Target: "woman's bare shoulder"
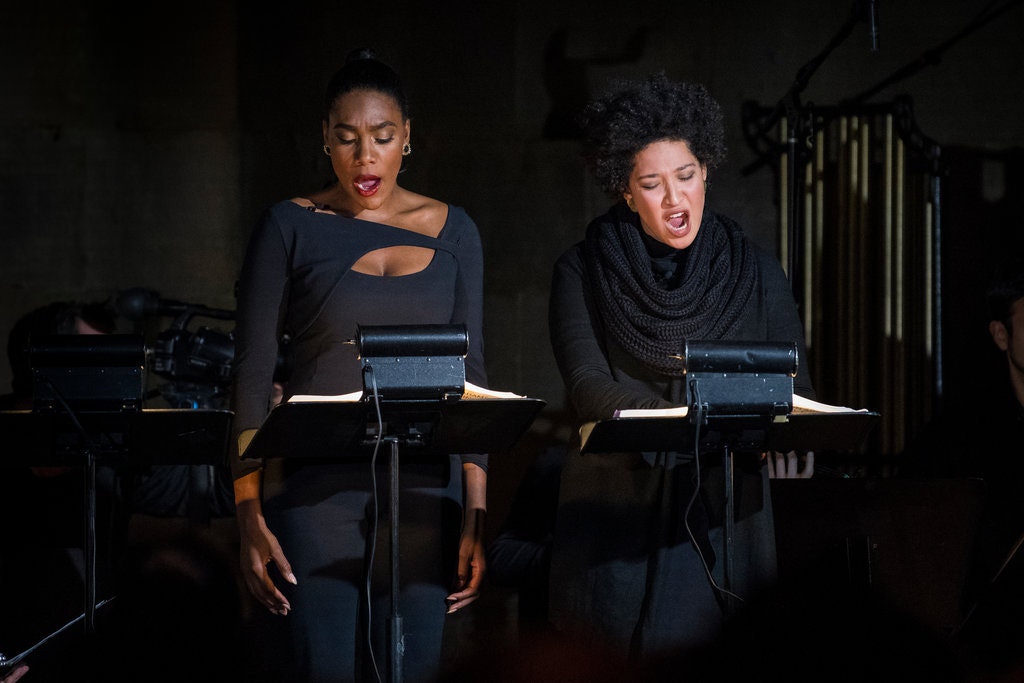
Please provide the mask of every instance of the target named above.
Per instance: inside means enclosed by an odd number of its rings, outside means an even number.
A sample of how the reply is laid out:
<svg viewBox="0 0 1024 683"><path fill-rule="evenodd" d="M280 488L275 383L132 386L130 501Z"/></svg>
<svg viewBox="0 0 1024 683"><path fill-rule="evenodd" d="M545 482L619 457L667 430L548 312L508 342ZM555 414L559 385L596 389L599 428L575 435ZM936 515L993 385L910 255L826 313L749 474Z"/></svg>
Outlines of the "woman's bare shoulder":
<svg viewBox="0 0 1024 683"><path fill-rule="evenodd" d="M437 236L443 228L447 220L450 205L437 199L413 192L407 191L397 216L400 220L400 226L426 235Z"/></svg>

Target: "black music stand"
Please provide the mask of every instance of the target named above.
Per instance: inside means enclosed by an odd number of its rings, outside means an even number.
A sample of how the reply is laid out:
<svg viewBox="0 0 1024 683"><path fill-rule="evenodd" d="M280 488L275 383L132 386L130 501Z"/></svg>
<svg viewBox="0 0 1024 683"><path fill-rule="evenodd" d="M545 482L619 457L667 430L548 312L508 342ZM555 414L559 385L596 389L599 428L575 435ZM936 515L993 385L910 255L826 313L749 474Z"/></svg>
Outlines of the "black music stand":
<svg viewBox="0 0 1024 683"><path fill-rule="evenodd" d="M487 453L507 449L523 434L544 404L542 400L516 397L465 399L465 357L470 347L465 325L427 324L419 325L357 326L355 340L362 368L363 390L358 401L294 399L273 408L242 457L249 459L286 458L333 458L343 460L370 459L382 442L390 445L389 476L391 526L390 533L390 565L389 680L396 682L402 679L402 628L399 607L399 446L405 446L416 459L435 460L452 453Z"/></svg>
<svg viewBox="0 0 1024 683"><path fill-rule="evenodd" d="M244 458L320 458L344 460L369 460L379 443L387 442L390 446L389 477L391 527L390 544L390 579L391 615L389 634L390 681L401 681L401 618L398 608L399 450L404 445L403 455L418 459L437 459L452 453L489 453L506 450L519 439L545 404L543 400L530 398L489 398L418 400L380 400L379 405L370 398L353 401L290 401L279 405L272 410L245 452Z"/></svg>
<svg viewBox="0 0 1024 683"><path fill-rule="evenodd" d="M84 506L85 510L84 550L85 554L85 603L83 615L86 636L95 634L96 587L95 564L96 467L101 463L116 466L143 464L165 465L226 463L232 412L219 410L171 409L111 410L76 410L69 406L70 410L26 410L0 411L0 431L11 440L12 447L2 460L2 467L85 466Z"/></svg>
<svg viewBox="0 0 1024 683"><path fill-rule="evenodd" d="M735 507L733 484L734 455L738 453L759 454L766 450L843 450L860 448L879 417L876 413L854 412L792 415L793 382L798 366L796 345L792 343L729 341L687 341L683 342L683 354L671 357L682 362L680 370L687 384L686 416L617 417L595 423L582 430L581 453L648 452L695 452L695 458L707 451L721 452L724 470L723 575L726 609L733 609L733 595L730 591Z"/></svg>
<svg viewBox="0 0 1024 683"><path fill-rule="evenodd" d="M723 522L723 582L726 589L730 588L734 515L733 484L733 463L735 454L759 454L765 451L855 451L861 449L880 417L877 412L843 412L839 413L791 413L772 417L756 415L718 415L666 417L618 417L596 422L582 430L582 453L594 454L637 451L664 452L690 452L699 438L697 458L703 452L720 452L725 473L725 514Z"/></svg>

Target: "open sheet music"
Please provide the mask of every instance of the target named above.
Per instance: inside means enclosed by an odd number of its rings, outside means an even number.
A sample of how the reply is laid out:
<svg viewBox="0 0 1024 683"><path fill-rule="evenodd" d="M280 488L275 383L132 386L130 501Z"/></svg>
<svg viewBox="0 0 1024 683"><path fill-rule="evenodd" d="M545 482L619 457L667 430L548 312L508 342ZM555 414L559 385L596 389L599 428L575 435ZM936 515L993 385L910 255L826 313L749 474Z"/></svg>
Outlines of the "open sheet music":
<svg viewBox="0 0 1024 683"><path fill-rule="evenodd" d="M464 392L461 399L497 398L506 399L526 398L512 392L494 390L478 386L467 381L464 386ZM363 398L363 390L337 395L293 395L288 402L357 402Z"/></svg>
<svg viewBox="0 0 1024 683"><path fill-rule="evenodd" d="M722 439L732 429L738 438L736 447L743 449L753 448L748 441L756 436L758 449L786 451L793 450L857 450L863 447L867 436L879 419L879 414L873 411L823 403L794 394L791 412L778 416L763 425L717 423L714 428L704 427L704 437ZM581 447L584 453L626 452L636 450L674 450L690 443L699 428L690 423L686 405L659 409L624 409L616 411L612 418L580 425Z"/></svg>
<svg viewBox="0 0 1024 683"><path fill-rule="evenodd" d="M794 394L792 412L794 414L833 413L868 413L868 409L855 409L842 406L832 405L820 402ZM685 417L688 413L688 406L683 405L669 408L643 409L624 409L615 411L614 418Z"/></svg>

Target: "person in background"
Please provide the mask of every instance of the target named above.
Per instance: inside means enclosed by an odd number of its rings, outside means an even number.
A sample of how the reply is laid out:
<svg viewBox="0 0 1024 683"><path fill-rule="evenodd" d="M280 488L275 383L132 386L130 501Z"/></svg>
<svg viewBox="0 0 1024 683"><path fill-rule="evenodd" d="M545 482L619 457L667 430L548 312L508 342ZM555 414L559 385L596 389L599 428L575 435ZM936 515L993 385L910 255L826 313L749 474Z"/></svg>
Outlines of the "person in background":
<svg viewBox="0 0 1024 683"><path fill-rule="evenodd" d="M112 308L101 302L82 303L71 301L57 301L34 309L20 317L8 333L7 355L12 375L11 392L0 397L0 408L7 410L32 409L33 381L30 354L30 345L33 339L52 336L78 334L91 335L115 333L117 324L116 316Z"/></svg>
<svg viewBox="0 0 1024 683"><path fill-rule="evenodd" d="M553 268L549 313L551 345L571 402L581 423L611 418L617 409L667 408L687 403L678 360L685 339L795 343L799 361L794 391L812 399L815 395L805 360L804 336L790 286L777 259L748 239L735 220L706 206L708 177L725 155L723 118L719 106L702 85L669 80L663 73L621 84L586 106L581 119L584 136L584 158L614 205L588 225L584 239L564 252ZM714 640L735 601L773 583L777 573L770 490L763 458L737 459L734 494L737 503L731 587L723 586L724 472L717 458L698 457L682 443L679 452L637 452L583 456L576 442L562 470L551 556L549 619L558 632L573 635L603 651L640 664Z"/></svg>
<svg viewBox="0 0 1024 683"><path fill-rule="evenodd" d="M968 395L951 397L936 416L913 438L902 458L900 476L923 479L949 478L974 480L982 482L981 509L964 592L965 620L953 639L969 666L992 675L1024 671L1024 578L1024 500L1020 493L1020 483L1024 477L1024 257L1014 254L997 263L985 292L987 331L993 343L997 376L974 378L979 388Z"/></svg>
<svg viewBox="0 0 1024 683"><path fill-rule="evenodd" d="M287 334L289 375L284 400L295 394L337 395L363 389L361 366L352 344L359 325L465 324L469 336L465 379L484 387L482 249L477 227L464 209L408 190L398 183L404 161L412 151L409 107L399 75L368 50L355 50L329 82L323 109L323 153L329 157L335 180L326 188L274 204L263 216L251 238L242 269L238 293L234 394L238 455L232 458L242 577L255 599L270 670L285 681L336 681L381 679L388 663L388 497L377 495L377 482L387 482L386 457L372 463L366 458L257 459L241 457L272 405L273 377L281 339ZM452 455L441 463L403 463L400 480L401 596L404 680L432 680L440 668L444 620L476 600L485 569L483 527L486 505L486 455Z"/></svg>

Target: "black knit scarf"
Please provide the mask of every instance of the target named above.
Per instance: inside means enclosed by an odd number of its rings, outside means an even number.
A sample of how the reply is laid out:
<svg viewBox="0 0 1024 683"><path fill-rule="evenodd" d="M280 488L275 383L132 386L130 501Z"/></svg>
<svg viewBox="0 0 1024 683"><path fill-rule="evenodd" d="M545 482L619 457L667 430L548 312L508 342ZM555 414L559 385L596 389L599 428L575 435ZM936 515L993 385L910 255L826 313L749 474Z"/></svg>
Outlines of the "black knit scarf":
<svg viewBox="0 0 1024 683"><path fill-rule="evenodd" d="M659 282L652 268L652 256L644 242L638 216L620 203L589 225L583 249L587 274L596 292L597 306L604 325L621 346L652 370L661 374L678 374L682 364L670 356L682 353L684 339L700 340L729 338L739 323L742 311L754 292L758 279L757 262L737 223L724 216L705 211L698 233L682 266L684 270L673 279L678 285L668 288Z"/></svg>

